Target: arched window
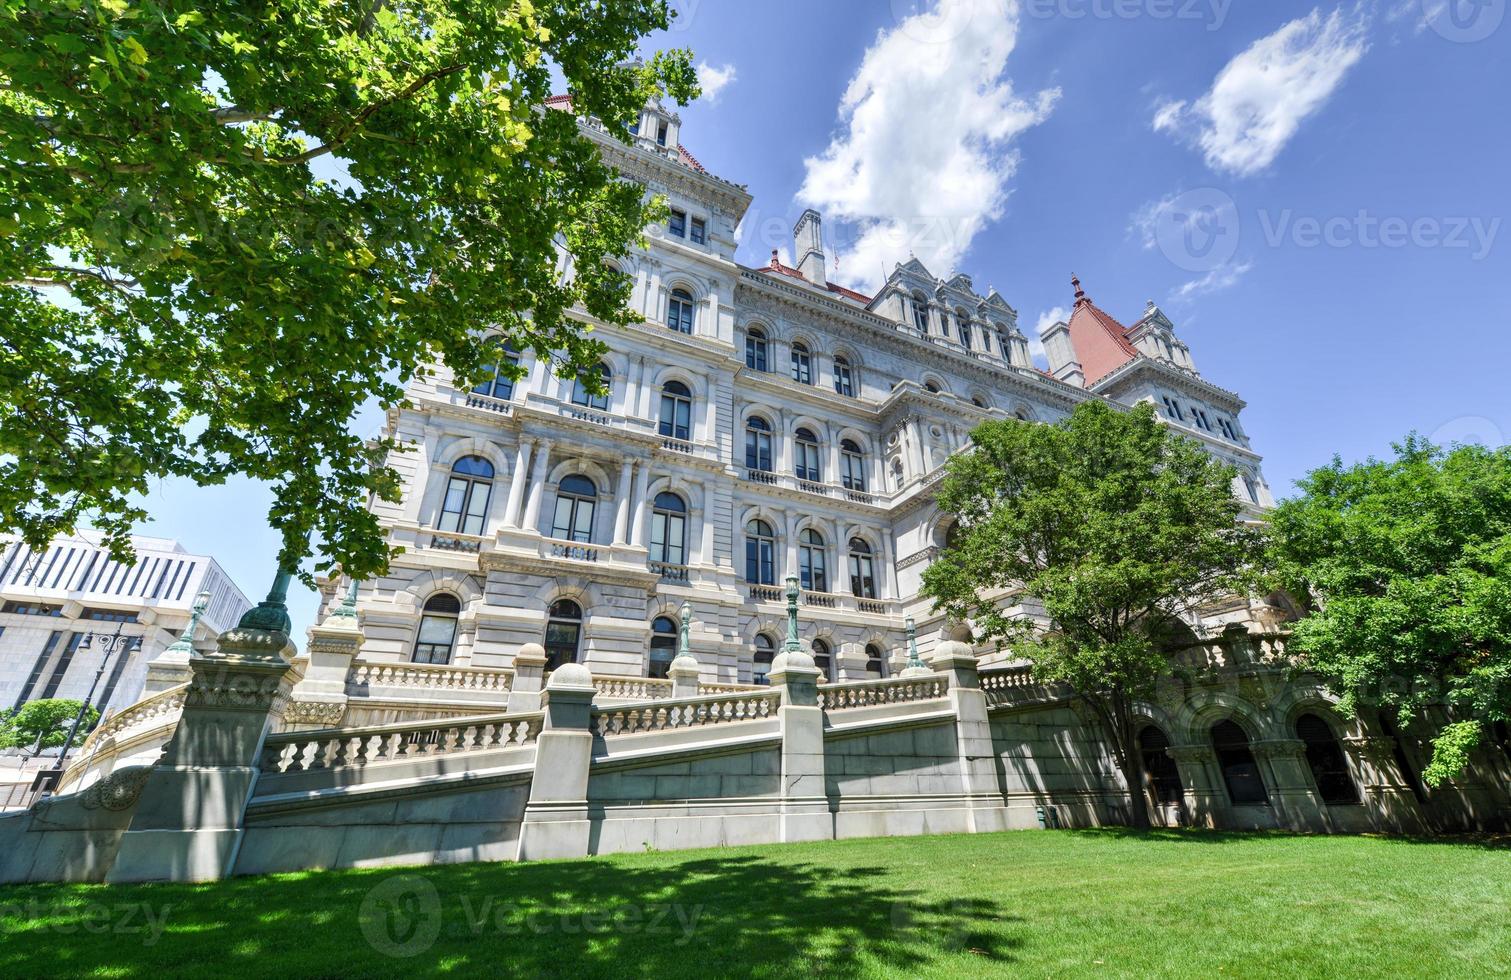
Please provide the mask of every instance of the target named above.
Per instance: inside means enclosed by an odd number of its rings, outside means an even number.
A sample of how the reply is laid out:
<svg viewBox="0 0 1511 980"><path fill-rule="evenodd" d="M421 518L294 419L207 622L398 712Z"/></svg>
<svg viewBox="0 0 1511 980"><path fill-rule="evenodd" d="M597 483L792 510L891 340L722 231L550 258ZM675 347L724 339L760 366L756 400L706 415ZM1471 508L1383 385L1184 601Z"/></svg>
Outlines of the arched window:
<svg viewBox="0 0 1511 980"><path fill-rule="evenodd" d="M820 592L828 592L824 539L816 529L806 528L799 535L799 567L802 589Z"/></svg>
<svg viewBox="0 0 1511 980"><path fill-rule="evenodd" d="M671 329L682 334L692 334L694 326L694 302L692 296L684 289L679 288L673 290L670 297L668 307L667 325Z"/></svg>
<svg viewBox="0 0 1511 980"><path fill-rule="evenodd" d="M812 356L807 346L801 342L794 342L791 347L791 375L794 381L807 385L812 385Z"/></svg>
<svg viewBox="0 0 1511 980"><path fill-rule="evenodd" d="M1233 805L1266 805L1268 801L1266 788L1250 748L1248 736L1241 727L1231 720L1223 720L1212 727L1211 735L1230 800Z"/></svg>
<svg viewBox="0 0 1511 980"><path fill-rule="evenodd" d="M911 297L912 314L915 327L920 334L928 335L929 330L929 320L927 299L922 294L914 293Z"/></svg>
<svg viewBox="0 0 1511 980"><path fill-rule="evenodd" d="M815 665L820 671L820 683L833 683L833 668L831 651L827 641L820 639L815 639L812 643L811 649Z"/></svg>
<svg viewBox="0 0 1511 980"><path fill-rule="evenodd" d="M775 584L775 567L774 563L775 539L771 526L763 520L753 519L746 524L746 581L751 584L770 585Z"/></svg>
<svg viewBox="0 0 1511 980"><path fill-rule="evenodd" d="M769 671L775 655L775 642L768 634L760 633L755 638L755 651L753 661L752 682L761 685L769 685Z"/></svg>
<svg viewBox="0 0 1511 980"><path fill-rule="evenodd" d="M885 677L885 657L881 647L875 644L868 644L865 649L867 660L866 670L869 674L873 674L878 678Z"/></svg>
<svg viewBox="0 0 1511 980"><path fill-rule="evenodd" d="M841 441L841 476L842 484L845 489L864 492L867 488L865 457L859 445L852 440L846 439Z"/></svg>
<svg viewBox="0 0 1511 980"><path fill-rule="evenodd" d="M690 440L690 419L692 403L691 393L687 385L679 381L671 381L663 386L660 405L659 432L662 436L682 440Z"/></svg>
<svg viewBox="0 0 1511 980"><path fill-rule="evenodd" d="M686 506L681 497L674 493L663 492L656 495L653 509L649 561L677 566L686 565Z"/></svg>
<svg viewBox="0 0 1511 980"><path fill-rule="evenodd" d="M977 407L983 410L989 408L984 398L980 395L972 396L972 404Z"/></svg>
<svg viewBox="0 0 1511 980"><path fill-rule="evenodd" d="M1165 751L1169 746L1168 736L1159 728L1150 724L1140 732L1138 738L1143 764L1155 802L1159 805L1178 804L1183 801L1183 788L1176 763Z"/></svg>
<svg viewBox="0 0 1511 980"><path fill-rule="evenodd" d="M412 662L426 664L446 664L450 662L457 630L458 619L461 609L459 600L452 594L438 593L429 598L424 605L412 655Z"/></svg>
<svg viewBox="0 0 1511 980"><path fill-rule="evenodd" d="M578 603L564 599L554 602L548 612L544 646L547 658L546 671L551 671L564 664L577 662L582 628L582 611Z"/></svg>
<svg viewBox="0 0 1511 980"><path fill-rule="evenodd" d="M1259 487L1257 482L1251 474L1243 473L1242 479L1247 497L1253 503L1258 504L1260 500Z"/></svg>
<svg viewBox="0 0 1511 980"><path fill-rule="evenodd" d="M501 355L498 361L486 365L485 370L487 379L472 389L475 393L504 400L512 399L514 388L514 379L505 369L519 365L519 357L512 345L504 345L501 350Z"/></svg>
<svg viewBox="0 0 1511 980"><path fill-rule="evenodd" d="M487 460L477 456L464 456L453 465L442 506L438 529L442 531L476 535L483 533L494 472L494 468Z"/></svg>
<svg viewBox="0 0 1511 980"><path fill-rule="evenodd" d="M941 389L939 384L932 380L929 380L925 382L924 386L927 391L934 394L941 394Z"/></svg>
<svg viewBox="0 0 1511 980"><path fill-rule="evenodd" d="M960 525L958 520L951 522L945 532L944 543L945 550L952 549L957 545L960 532Z"/></svg>
<svg viewBox="0 0 1511 980"><path fill-rule="evenodd" d="M769 371L769 342L766 334L762 328L754 326L747 329L746 336L745 354L747 369L763 372Z"/></svg>
<svg viewBox="0 0 1511 980"><path fill-rule="evenodd" d="M603 394L594 394L589 391L581 376L574 380L573 390L571 399L573 403L600 411L607 411L609 407L609 396L612 374L607 365L600 363L596 368L602 388Z"/></svg>
<svg viewBox="0 0 1511 980"><path fill-rule="evenodd" d="M855 396L853 370L847 358L840 356L836 356L833 361L834 383L835 391L842 396L851 397Z"/></svg>
<svg viewBox="0 0 1511 980"><path fill-rule="evenodd" d="M894 488L901 488L904 478L904 472L902 463L900 459L893 459L891 467L891 471L892 483Z"/></svg>
<svg viewBox="0 0 1511 980"><path fill-rule="evenodd" d="M597 497L597 488L590 479L579 474L573 474L562 479L559 485L552 534L552 538L587 543L592 541L594 515Z"/></svg>
<svg viewBox="0 0 1511 980"><path fill-rule="evenodd" d="M794 472L798 479L819 483L822 479L822 469L820 464L818 440L812 431L806 428L797 428L794 438Z"/></svg>
<svg viewBox="0 0 1511 980"><path fill-rule="evenodd" d="M661 616L653 620L647 671L647 676L653 678L667 678L672 660L675 658L678 641L679 628L677 623L669 617Z"/></svg>
<svg viewBox="0 0 1511 980"><path fill-rule="evenodd" d="M1308 713L1300 716L1295 725L1297 737L1305 743L1306 758L1319 794L1326 805L1359 803L1358 791L1350 775L1344 754L1332 730L1324 720L1316 715Z"/></svg>
<svg viewBox="0 0 1511 980"><path fill-rule="evenodd" d="M1008 332L1002 324L998 323L993 325L996 333L1002 359L1012 365L1012 346Z"/></svg>
<svg viewBox="0 0 1511 980"><path fill-rule="evenodd" d="M956 310L956 317L957 331L960 343L968 350L972 348L972 326L968 314L963 310Z"/></svg>
<svg viewBox="0 0 1511 980"><path fill-rule="evenodd" d="M1390 739L1393 757L1399 769L1419 803L1426 804L1429 798L1418 767L1413 762L1408 752L1404 741L1390 717L1391 711L1383 708L1377 714L1380 729L1384 735Z"/></svg>
<svg viewBox="0 0 1511 980"><path fill-rule="evenodd" d="M851 538L849 542L849 570L852 593L859 598L875 599L877 595L872 551L867 542L859 538Z"/></svg>
<svg viewBox="0 0 1511 980"><path fill-rule="evenodd" d="M1031 416L1028 410L1024 408L1018 408L1014 414L1016 419L1027 422L1031 420Z"/></svg>
<svg viewBox="0 0 1511 980"><path fill-rule="evenodd" d="M771 426L760 416L750 416L746 423L746 440L745 463L747 469L770 473L772 467L772 447Z"/></svg>

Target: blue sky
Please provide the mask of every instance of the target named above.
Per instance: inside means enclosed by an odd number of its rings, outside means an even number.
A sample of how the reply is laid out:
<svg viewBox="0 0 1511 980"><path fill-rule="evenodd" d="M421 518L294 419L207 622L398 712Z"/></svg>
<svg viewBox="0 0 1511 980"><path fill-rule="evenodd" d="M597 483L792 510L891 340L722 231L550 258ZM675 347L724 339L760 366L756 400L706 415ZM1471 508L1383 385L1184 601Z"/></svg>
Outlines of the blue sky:
<svg viewBox="0 0 1511 980"><path fill-rule="evenodd" d="M839 281L863 289L911 249L940 275L956 268L1003 292L1031 336L1043 317L1070 305L1073 272L1098 304L1126 324L1154 299L1174 321L1205 377L1247 398L1243 422L1278 495L1336 451L1349 461L1383 453L1407 431L1499 445L1511 431L1506 375L1511 356L1510 118L1501 102L1511 87L1511 24L1506 0L1394 0L1340 5L1265 0L762 0L672 0L682 17L647 47L691 46L717 91L683 110L682 142L714 173L749 186L756 200L743 231L740 261L762 266L809 203L824 211ZM169 481L147 503L156 521L145 530L215 555L255 601L266 590L277 542L264 520L269 494L245 482L204 490ZM314 596L299 590L290 602L298 630L310 622ZM356 423L364 433L381 423L375 414Z"/></svg>

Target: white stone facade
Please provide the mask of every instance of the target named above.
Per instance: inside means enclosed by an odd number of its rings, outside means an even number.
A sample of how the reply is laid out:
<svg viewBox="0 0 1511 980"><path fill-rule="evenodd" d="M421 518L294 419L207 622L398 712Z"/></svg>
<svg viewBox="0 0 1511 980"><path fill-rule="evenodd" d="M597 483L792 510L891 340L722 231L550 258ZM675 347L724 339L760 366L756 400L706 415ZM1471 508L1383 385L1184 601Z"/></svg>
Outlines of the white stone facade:
<svg viewBox="0 0 1511 980"><path fill-rule="evenodd" d="M656 676L670 657L651 658L656 621L692 603L694 636L706 682L751 682L783 635L779 586L787 574L804 575L803 640L835 682L891 675L904 661L904 619L915 617L924 655L942 638L967 638L969 625L945 623L918 594L921 572L947 530L930 496L943 464L979 422L991 418L1060 419L1088 397L1131 403L1177 393L1186 404L1215 404L1234 436L1185 424L1182 429L1253 475L1256 503L1269 503L1258 460L1236 427L1242 401L1197 376L1182 344L1179 358L1143 357L1090 390L1034 368L1015 310L994 288L981 293L964 273L940 279L915 260L899 263L874 299L827 283L820 216L807 211L793 232L798 267L745 268L734 261L736 229L751 200L743 188L708 174L675 142L676 118L651 108L633 149L586 125L618 168L669 200L671 221L648 230L649 247L622 262L634 281L632 305L646 322L625 327L589 321L606 345L610 396L596 403L529 354L522 358L526 379L485 393L457 389L443 367L410 385L409 406L390 413L388 429L404 448L389 461L404 477L404 500L374 507L404 552L387 577L360 586L363 660L397 662L436 657L434 645L419 651L423 607L438 593L455 599L454 638L444 660L461 666L509 667L522 644L545 642L549 610L564 599L581 614L580 626L563 619L557 638L579 631L576 658L597 675ZM1142 345L1173 339L1173 328L1155 309L1129 335ZM768 561L748 575L748 551L767 547ZM657 499L679 503L685 514L657 514ZM852 589L851 557L870 574ZM752 544L748 529L770 530L769 540ZM448 611L430 629L453 630ZM655 137L663 123L671 135L665 147Z"/></svg>

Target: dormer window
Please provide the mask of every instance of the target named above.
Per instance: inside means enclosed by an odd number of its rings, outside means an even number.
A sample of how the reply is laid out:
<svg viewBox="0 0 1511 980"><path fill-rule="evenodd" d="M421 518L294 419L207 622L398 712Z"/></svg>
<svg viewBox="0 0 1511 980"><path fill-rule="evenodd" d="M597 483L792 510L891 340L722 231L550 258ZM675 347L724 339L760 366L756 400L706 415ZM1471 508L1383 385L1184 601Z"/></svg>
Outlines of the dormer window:
<svg viewBox="0 0 1511 980"><path fill-rule="evenodd" d="M656 141L658 145L663 147L667 145L668 134L669 128L667 122L659 122L657 126L656 135Z"/></svg>
<svg viewBox="0 0 1511 980"><path fill-rule="evenodd" d="M687 234L687 216L685 212L677 209L671 209L668 226L669 235L680 238L685 238Z"/></svg>
<svg viewBox="0 0 1511 980"><path fill-rule="evenodd" d="M911 301L914 324L920 334L927 335L929 328L929 320L927 302L923 295L915 293L910 297Z"/></svg>
<svg viewBox="0 0 1511 980"><path fill-rule="evenodd" d="M1236 442L1238 438L1235 426L1227 419L1219 417L1218 422L1219 427L1223 435L1227 438Z"/></svg>
<svg viewBox="0 0 1511 980"><path fill-rule="evenodd" d="M1184 423L1185 419L1184 415L1179 405L1174 400L1167 396L1162 396L1162 400L1166 411L1166 416L1180 422Z"/></svg>

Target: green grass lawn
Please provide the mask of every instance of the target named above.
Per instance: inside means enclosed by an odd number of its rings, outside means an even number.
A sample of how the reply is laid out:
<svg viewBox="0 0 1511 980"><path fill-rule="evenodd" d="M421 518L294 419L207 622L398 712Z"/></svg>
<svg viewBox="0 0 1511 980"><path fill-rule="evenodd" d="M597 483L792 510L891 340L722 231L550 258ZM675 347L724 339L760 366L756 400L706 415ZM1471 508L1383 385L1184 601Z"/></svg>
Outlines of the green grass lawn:
<svg viewBox="0 0 1511 980"><path fill-rule="evenodd" d="M198 885L0 887L0 977L60 976L360 977L428 974L637 977L696 976L1236 976L1479 977L1511 974L1511 849L1492 843L1167 832L1053 831L873 840L617 856L583 861L306 873Z"/></svg>

